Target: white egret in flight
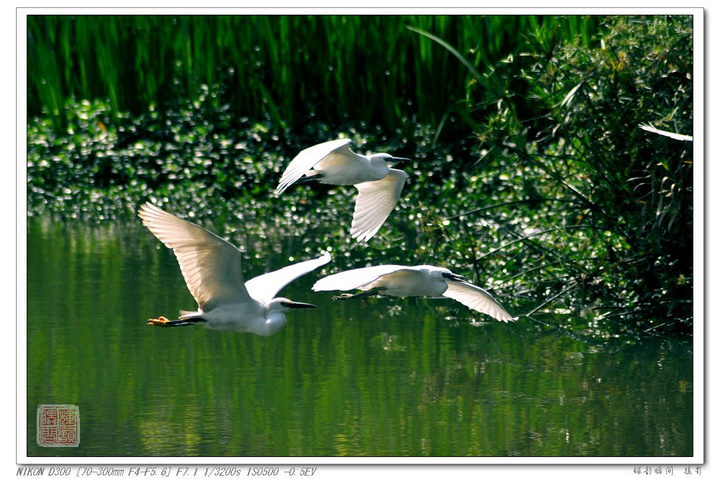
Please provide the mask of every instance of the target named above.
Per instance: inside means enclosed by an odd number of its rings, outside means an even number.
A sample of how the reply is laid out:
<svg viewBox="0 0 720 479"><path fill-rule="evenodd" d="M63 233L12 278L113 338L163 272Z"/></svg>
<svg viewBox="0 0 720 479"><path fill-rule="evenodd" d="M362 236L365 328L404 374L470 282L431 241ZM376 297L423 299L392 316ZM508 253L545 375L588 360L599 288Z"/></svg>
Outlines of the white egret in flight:
<svg viewBox="0 0 720 479"><path fill-rule="evenodd" d="M354 153L349 149L350 139L338 139L313 146L301 151L291 162L283 174L277 188L278 195L296 182L312 180L331 185L354 185L358 190L351 228L351 236L364 243L375 235L397 204L407 176L406 172L390 167L409 160L405 158L394 157L386 153L378 153L367 156Z"/></svg>
<svg viewBox="0 0 720 479"><path fill-rule="evenodd" d="M328 252L318 258L299 263L244 281L241 265L241 253L235 246L201 227L179 218L147 202L140 207L139 215L143 222L158 239L174 251L187 286L199 306L196 312L182 311L178 320L170 320L164 317L148 320L149 325L167 327L194 325L201 325L207 328L222 331L245 332L268 336L276 333L286 325L285 311L296 308L315 308L311 304L296 302L275 295L286 285L295 279L329 262L331 258Z"/></svg>
<svg viewBox="0 0 720 479"><path fill-rule="evenodd" d="M332 298L341 300L378 295L403 297L418 296L451 298L474 310L488 315L502 322L515 321L518 317L513 317L485 290L470 283L467 279L444 268L426 265L414 266L382 265L351 270L327 276L316 282L312 289L316 291L344 291L359 289L364 292L353 294L344 294Z"/></svg>

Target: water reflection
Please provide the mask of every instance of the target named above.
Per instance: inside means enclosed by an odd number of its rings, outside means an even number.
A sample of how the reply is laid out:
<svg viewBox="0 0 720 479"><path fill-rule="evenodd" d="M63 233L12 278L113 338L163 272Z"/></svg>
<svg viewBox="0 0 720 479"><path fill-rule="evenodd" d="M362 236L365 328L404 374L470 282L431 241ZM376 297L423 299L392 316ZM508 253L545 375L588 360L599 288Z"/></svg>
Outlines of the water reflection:
<svg viewBox="0 0 720 479"><path fill-rule="evenodd" d="M314 273L293 283L282 293L317 304L319 309L296 311L282 332L267 338L189 328L149 328L146 318L194 306L172 254L138 225L86 227L32 219L28 227L28 455L137 456L680 456L692 455L692 356L687 344L670 341L647 342L637 345L610 344L591 345L539 330L522 320L510 325L491 321L474 327L467 309L450 301L388 298L349 303L311 292ZM35 410L40 403L68 403L80 405L82 428L80 448L39 448L35 441ZM247 258L262 257L245 263L250 276L276 267L299 255L290 239L276 249L266 248L260 239L245 243Z"/></svg>

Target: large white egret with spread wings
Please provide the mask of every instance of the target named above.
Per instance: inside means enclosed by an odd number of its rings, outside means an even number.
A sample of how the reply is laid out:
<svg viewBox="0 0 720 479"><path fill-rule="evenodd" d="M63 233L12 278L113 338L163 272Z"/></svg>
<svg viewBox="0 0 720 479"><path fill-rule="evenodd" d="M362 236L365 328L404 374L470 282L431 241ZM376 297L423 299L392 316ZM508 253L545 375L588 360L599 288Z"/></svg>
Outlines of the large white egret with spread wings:
<svg viewBox="0 0 720 479"><path fill-rule="evenodd" d="M313 291L344 291L359 289L361 293L340 295L333 298L342 300L377 295L404 297L417 296L451 298L474 310L488 315L499 321L505 322L518 320L513 317L485 290L470 283L467 279L444 268L427 265L414 266L382 265L350 270L327 276L314 283Z"/></svg>
<svg viewBox="0 0 720 479"><path fill-rule="evenodd" d="M403 171L390 167L409 160L384 153L378 153L366 156L352 152L349 147L350 139L338 139L313 146L301 151L290 163L283 174L277 188L278 195L296 182L312 180L331 185L354 185L358 190L351 227L351 236L364 243L375 235L395 207L407 178L407 174Z"/></svg>
<svg viewBox="0 0 720 479"><path fill-rule="evenodd" d="M222 331L245 332L268 336L276 333L286 325L285 312L297 308L315 308L311 304L296 302L275 295L286 285L295 279L329 262L331 258L328 252L318 258L288 266L279 270L261 275L245 282L241 266L241 252L230 243L199 226L179 218L147 202L140 207L139 215L143 222L156 237L175 253L188 288L198 305L196 312L182 311L178 320L170 320L164 317L148 320L149 325L167 327L194 325L201 325L207 328Z"/></svg>

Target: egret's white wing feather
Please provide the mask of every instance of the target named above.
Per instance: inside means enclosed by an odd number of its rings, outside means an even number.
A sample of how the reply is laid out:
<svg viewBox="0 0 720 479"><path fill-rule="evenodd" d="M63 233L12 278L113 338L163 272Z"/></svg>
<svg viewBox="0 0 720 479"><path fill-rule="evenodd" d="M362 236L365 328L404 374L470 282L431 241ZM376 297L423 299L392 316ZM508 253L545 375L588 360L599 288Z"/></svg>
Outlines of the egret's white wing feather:
<svg viewBox="0 0 720 479"><path fill-rule="evenodd" d="M359 192L356 200L351 229L351 236L359 241L366 241L376 234L397 204L407 177L406 173L400 170L390 169L389 174L380 180L361 183L355 185Z"/></svg>
<svg viewBox="0 0 720 479"><path fill-rule="evenodd" d="M358 162L362 162L364 167L368 163L366 157L355 153L350 150L349 143L349 139L348 142L334 149L326 155L318 162L313 167L318 170L326 170L334 168L338 169L349 168L354 168L358 166Z"/></svg>
<svg viewBox="0 0 720 479"><path fill-rule="evenodd" d="M313 291L346 291L360 288L373 282L382 276L409 268L404 266L394 265L381 265L345 271L327 276L317 281L312 287Z"/></svg>
<svg viewBox="0 0 720 479"><path fill-rule="evenodd" d="M448 287L443 296L453 299L472 309L488 315L499 321L505 322L514 321L518 318L513 318L488 292L481 288L472 284L462 281L457 281L447 280Z"/></svg>
<svg viewBox="0 0 720 479"><path fill-rule="evenodd" d="M282 288L297 278L310 272L317 268L331 262L331 256L327 251L324 255L318 258L302 262L288 266L276 271L267 273L249 280L245 285L250 296L259 301L266 303L272 300Z"/></svg>
<svg viewBox="0 0 720 479"><path fill-rule="evenodd" d="M209 311L217 304L232 302L242 302L250 300L245 286L241 268L241 253L236 247L212 233L196 225L175 216L147 202L140 207L139 215L143 222L158 239L174 251L188 288L202 310Z"/></svg>
<svg viewBox="0 0 720 479"><path fill-rule="evenodd" d="M680 141L693 141L693 138L694 137L677 133L661 130L649 124L640 124L639 128L649 132L664 136Z"/></svg>
<svg viewBox="0 0 720 479"><path fill-rule="evenodd" d="M330 154L337 150L337 152L334 156L341 157L345 155L345 150L349 153L353 155L348 146L351 141L350 139L339 139L315 145L300 152L290 163L283 174L276 190L278 194L282 193L286 189L298 180L312 168Z"/></svg>

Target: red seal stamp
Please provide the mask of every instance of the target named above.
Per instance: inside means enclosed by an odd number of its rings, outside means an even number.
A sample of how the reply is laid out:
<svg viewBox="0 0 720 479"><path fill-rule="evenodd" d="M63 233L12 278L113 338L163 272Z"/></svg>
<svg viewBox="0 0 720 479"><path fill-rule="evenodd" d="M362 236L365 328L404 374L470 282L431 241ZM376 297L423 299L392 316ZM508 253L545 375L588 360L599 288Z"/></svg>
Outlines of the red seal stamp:
<svg viewBox="0 0 720 479"><path fill-rule="evenodd" d="M80 440L80 422L79 407L75 405L56 405L40 404L37 410L37 442L39 446L48 447L78 447Z"/></svg>

